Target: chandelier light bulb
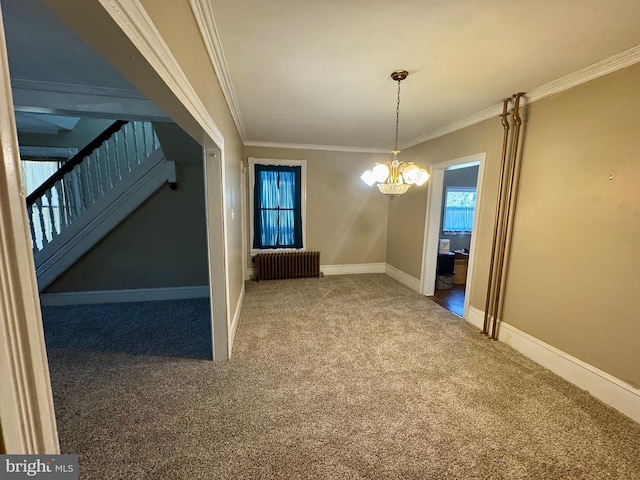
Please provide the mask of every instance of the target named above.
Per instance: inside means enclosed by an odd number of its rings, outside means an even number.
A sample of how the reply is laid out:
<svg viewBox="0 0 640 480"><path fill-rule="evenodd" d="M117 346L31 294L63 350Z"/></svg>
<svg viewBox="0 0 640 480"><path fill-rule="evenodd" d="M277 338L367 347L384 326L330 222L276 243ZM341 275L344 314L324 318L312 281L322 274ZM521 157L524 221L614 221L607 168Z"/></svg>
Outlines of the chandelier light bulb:
<svg viewBox="0 0 640 480"><path fill-rule="evenodd" d="M372 172L376 182L381 183L385 182L389 176L389 169L387 165L381 164L376 164L373 169Z"/></svg>
<svg viewBox="0 0 640 480"><path fill-rule="evenodd" d="M402 174L406 183L411 185L416 183L420 175L420 170L415 164L409 164L404 167Z"/></svg>
<svg viewBox="0 0 640 480"><path fill-rule="evenodd" d="M372 171L373 170L369 169L362 174L360 178L362 179L364 183L366 183L369 187L373 186L376 182L375 176Z"/></svg>
<svg viewBox="0 0 640 480"><path fill-rule="evenodd" d="M420 186L427 182L430 177L429 173L425 170L423 169L419 169L419 173L418 177L415 182L415 186Z"/></svg>

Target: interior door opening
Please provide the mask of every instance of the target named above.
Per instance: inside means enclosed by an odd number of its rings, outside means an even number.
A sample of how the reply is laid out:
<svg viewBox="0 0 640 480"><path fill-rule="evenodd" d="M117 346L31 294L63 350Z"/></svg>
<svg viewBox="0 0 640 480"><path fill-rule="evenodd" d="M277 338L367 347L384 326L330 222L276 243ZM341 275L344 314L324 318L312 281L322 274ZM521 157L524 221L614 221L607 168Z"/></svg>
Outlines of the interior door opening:
<svg viewBox="0 0 640 480"><path fill-rule="evenodd" d="M424 258L422 273L422 293L464 319L468 310L472 271L472 264L475 247L475 238L474 233L477 229L480 194L485 154L483 153L436 164L431 167L432 181L429 195L425 233Z"/></svg>

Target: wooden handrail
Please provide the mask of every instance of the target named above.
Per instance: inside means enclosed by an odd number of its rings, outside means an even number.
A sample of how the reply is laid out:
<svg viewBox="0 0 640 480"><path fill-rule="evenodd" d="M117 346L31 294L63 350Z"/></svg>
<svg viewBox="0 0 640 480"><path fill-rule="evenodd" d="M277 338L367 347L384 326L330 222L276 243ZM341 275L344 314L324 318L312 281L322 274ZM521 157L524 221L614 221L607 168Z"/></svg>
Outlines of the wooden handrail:
<svg viewBox="0 0 640 480"><path fill-rule="evenodd" d="M26 201L28 208L35 204L36 200L46 193L46 191L52 188L57 182L63 178L66 173L70 172L96 149L99 147L115 133L121 129L129 121L117 120L88 144L84 147L75 155L67 161L50 177L46 181L27 196Z"/></svg>

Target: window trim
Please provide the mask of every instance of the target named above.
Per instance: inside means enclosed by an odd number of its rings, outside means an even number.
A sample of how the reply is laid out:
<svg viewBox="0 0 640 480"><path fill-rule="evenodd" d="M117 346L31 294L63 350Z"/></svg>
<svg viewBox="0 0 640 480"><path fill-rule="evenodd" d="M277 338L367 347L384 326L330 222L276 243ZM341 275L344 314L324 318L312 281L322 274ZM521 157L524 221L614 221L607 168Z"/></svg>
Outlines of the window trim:
<svg viewBox="0 0 640 480"><path fill-rule="evenodd" d="M251 255L255 255L259 253L281 252L294 251L302 251L306 250L306 194L307 175L306 168L307 160L266 159L268 158L248 157L249 170L249 228L250 234L249 241ZM254 233L254 201L255 179L255 164L267 166L300 166L301 186L301 206L302 228L302 248L276 248L278 249L269 248L259 249L253 248Z"/></svg>
<svg viewBox="0 0 640 480"><path fill-rule="evenodd" d="M447 197L450 190L461 192L473 192L476 194L476 198L474 206L474 214L475 212L475 204L477 204L477 187L471 186L462 186L450 185L445 187L445 191L443 204L442 215L442 230L443 234L450 235L473 235L473 223L470 230L447 230L444 228L445 224L445 219L447 208Z"/></svg>

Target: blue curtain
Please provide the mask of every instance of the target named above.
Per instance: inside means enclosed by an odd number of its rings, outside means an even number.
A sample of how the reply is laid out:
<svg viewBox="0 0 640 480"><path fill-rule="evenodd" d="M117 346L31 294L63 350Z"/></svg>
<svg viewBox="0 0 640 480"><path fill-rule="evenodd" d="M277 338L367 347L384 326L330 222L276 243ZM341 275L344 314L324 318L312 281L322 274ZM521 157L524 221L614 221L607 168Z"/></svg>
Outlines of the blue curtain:
<svg viewBox="0 0 640 480"><path fill-rule="evenodd" d="M254 208L254 248L302 248L301 201L300 167L295 167L255 165Z"/></svg>

